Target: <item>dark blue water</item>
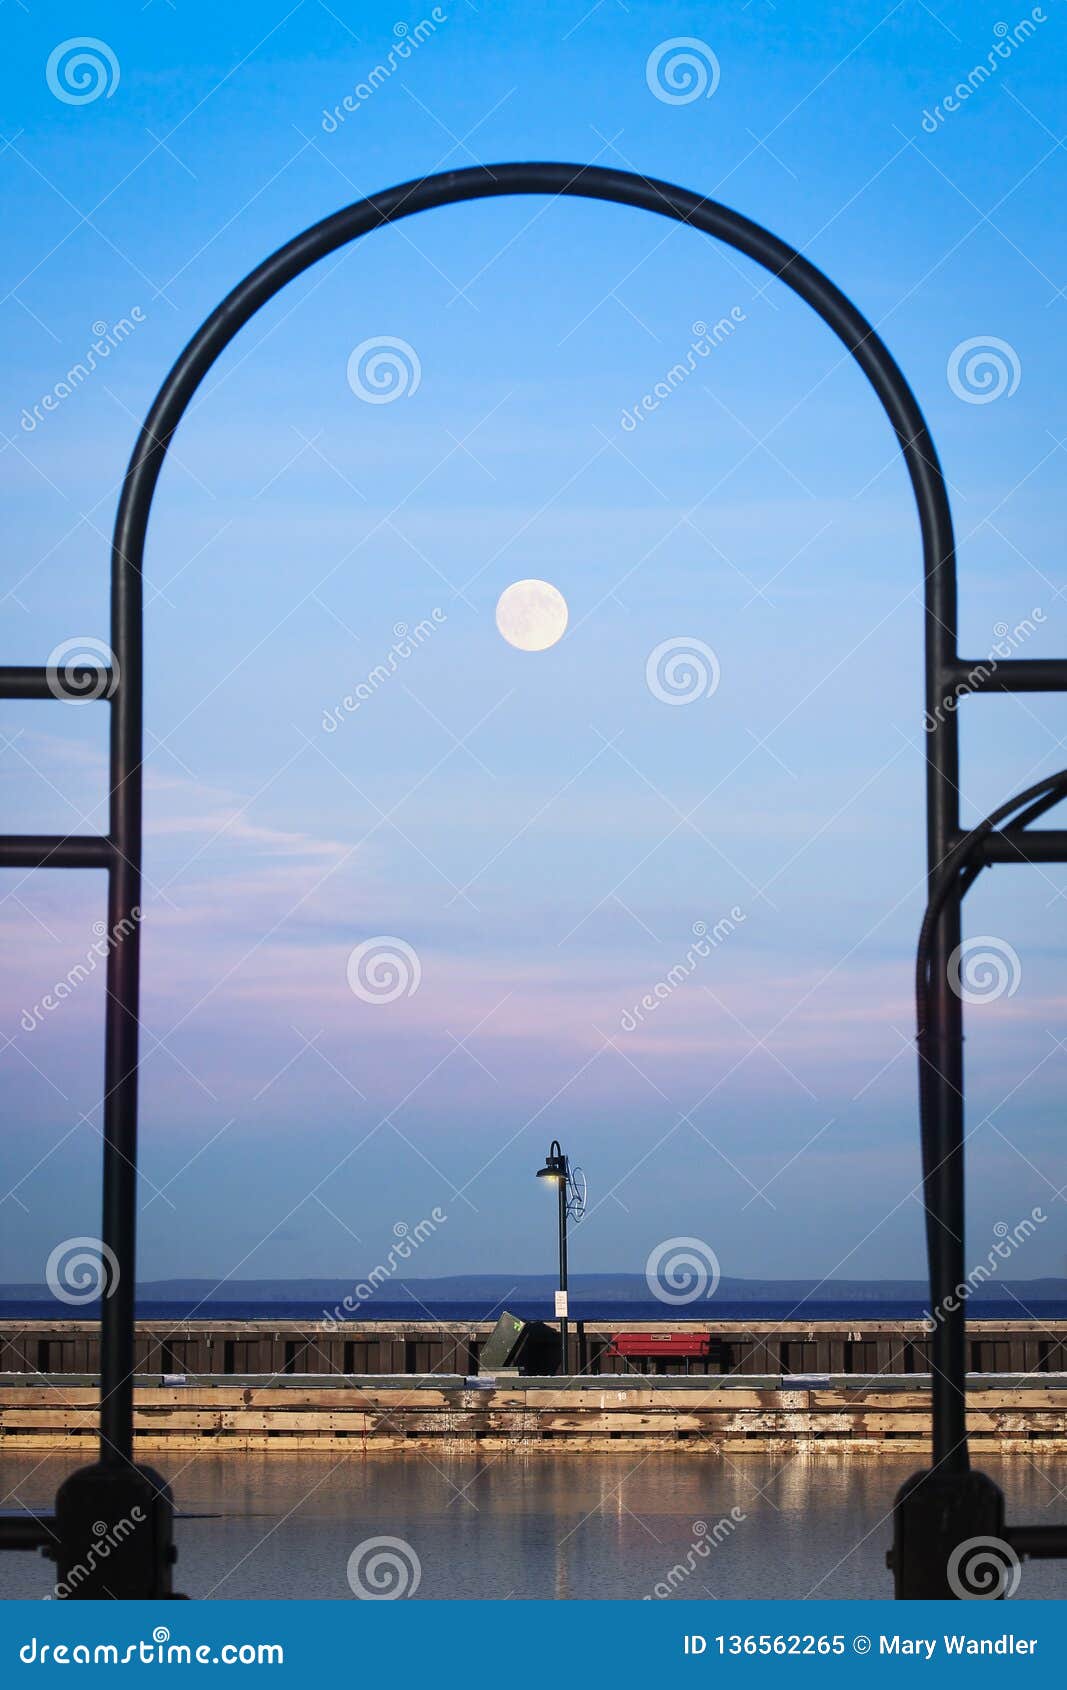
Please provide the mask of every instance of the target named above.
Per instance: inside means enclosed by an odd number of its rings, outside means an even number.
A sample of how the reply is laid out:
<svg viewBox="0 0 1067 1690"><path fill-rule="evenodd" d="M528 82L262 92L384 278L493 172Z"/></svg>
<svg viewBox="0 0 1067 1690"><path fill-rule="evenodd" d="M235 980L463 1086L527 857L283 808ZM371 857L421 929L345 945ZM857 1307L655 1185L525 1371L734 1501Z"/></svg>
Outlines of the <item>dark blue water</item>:
<svg viewBox="0 0 1067 1690"><path fill-rule="evenodd" d="M883 1319L922 1320L930 1304L915 1300L750 1300L704 1299L685 1305L665 1305L655 1300L635 1301L572 1297L570 1307L571 1320L629 1320L671 1322L681 1325L710 1321L800 1321L855 1320L858 1324ZM492 1305L395 1297L389 1300L374 1298L350 1311L338 1311L334 1303L280 1300L138 1301L137 1317L147 1320L295 1321L308 1322L340 1317L355 1323L423 1319L462 1322L495 1321L505 1304ZM1030 1300L1025 1306L1016 1299L971 1299L967 1306L968 1318L1007 1321L1029 1319L1043 1321L1067 1319L1067 1300ZM70 1305L54 1299L0 1301L0 1319L99 1320L99 1304ZM523 1319L553 1320L552 1305L547 1299L507 1299L507 1310Z"/></svg>

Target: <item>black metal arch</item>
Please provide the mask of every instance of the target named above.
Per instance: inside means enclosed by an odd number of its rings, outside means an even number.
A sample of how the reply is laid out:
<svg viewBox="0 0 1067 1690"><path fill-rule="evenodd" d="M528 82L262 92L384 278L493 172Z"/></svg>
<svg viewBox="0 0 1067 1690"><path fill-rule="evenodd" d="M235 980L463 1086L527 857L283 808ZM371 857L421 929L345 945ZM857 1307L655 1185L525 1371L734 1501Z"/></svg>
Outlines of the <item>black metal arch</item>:
<svg viewBox="0 0 1067 1690"><path fill-rule="evenodd" d="M109 872L109 931L128 934L108 955L102 1243L117 1263L117 1285L101 1307L101 1465L84 1471L92 1501L64 1487L58 1510L62 1536L75 1542L87 1519L111 1517L98 1491L101 1480L147 1471L132 1466L139 983L143 703L143 554L152 500L168 445L201 380L243 325L285 285L323 257L375 229L431 208L512 195L568 196L612 202L660 214L721 240L779 277L826 321L867 376L897 436L914 493L922 539L925 606L925 698L927 714L927 855L931 889L951 850L959 843L957 690L1067 690L1067 663L1002 662L993 672L958 658L954 541L947 494L936 452L915 397L882 340L846 296L799 252L738 212L676 186L627 172L560 163L514 163L449 172L404 184L353 204L316 224L271 255L228 295L189 342L163 383L140 433L125 477L116 519L111 564L111 670L96 672L93 691L111 702L109 832L102 837L8 837L0 840L0 866L102 867ZM923 1156L932 1295L938 1302L963 1279L962 1006L949 987L949 957L960 941L959 898L948 899L941 914L931 948L928 1046L932 1131ZM933 1337L934 1462L946 1473L966 1473L963 1307L940 1323ZM986 842L989 860L1067 860L1067 834L1043 833L1023 846L1008 833ZM0 698L57 697L53 676L43 668L0 669ZM159 1565L146 1588L145 1558L130 1569L128 1594L164 1594L170 1586ZM165 1562L170 1506L166 1492L155 1527L159 1562ZM152 1475L158 1498L167 1491ZM71 1558L64 1540L59 1562Z"/></svg>

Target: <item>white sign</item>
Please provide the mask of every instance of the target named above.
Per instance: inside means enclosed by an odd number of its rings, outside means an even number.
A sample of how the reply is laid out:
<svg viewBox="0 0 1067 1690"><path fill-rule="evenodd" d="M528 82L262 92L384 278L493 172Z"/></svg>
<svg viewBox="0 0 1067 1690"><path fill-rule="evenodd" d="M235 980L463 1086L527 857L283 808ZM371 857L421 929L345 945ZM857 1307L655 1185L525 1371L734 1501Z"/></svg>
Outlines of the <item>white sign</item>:
<svg viewBox="0 0 1067 1690"><path fill-rule="evenodd" d="M555 1293L555 1314L557 1318L567 1318L568 1314L568 1292L558 1289Z"/></svg>

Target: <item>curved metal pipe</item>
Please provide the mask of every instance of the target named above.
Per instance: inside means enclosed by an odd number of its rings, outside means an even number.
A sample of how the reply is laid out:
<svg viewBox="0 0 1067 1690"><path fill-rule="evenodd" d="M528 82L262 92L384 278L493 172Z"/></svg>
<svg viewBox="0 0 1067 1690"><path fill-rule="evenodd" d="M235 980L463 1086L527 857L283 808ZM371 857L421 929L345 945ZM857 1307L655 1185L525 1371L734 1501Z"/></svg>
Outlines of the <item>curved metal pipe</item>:
<svg viewBox="0 0 1067 1690"><path fill-rule="evenodd" d="M312 226L259 265L223 300L182 352L160 389L136 444L121 493L112 551L112 646L120 679L111 702L111 836L116 852L109 882L109 920L113 931L139 905L142 801L143 555L151 503L167 447L201 380L243 325L288 282L344 244L387 224L443 205L515 195L561 195L612 202L658 213L721 240L779 277L829 325L866 375L886 412L905 459L918 511L924 559L927 711L933 723L927 749L927 845L931 883L958 824L958 735L954 712L941 708L956 650L956 596L953 534L947 495L937 456L916 399L880 337L844 294L815 266L764 228L724 206L670 184L625 172L560 163L528 163L469 168L407 183L358 202ZM102 1308L102 1459L128 1458L132 1450L132 1395L135 1262L138 1018L140 930L136 924L129 938L109 954L103 1239L119 1262L118 1287ZM944 1032L937 1049L938 1125L926 1181L927 1229L936 1296L963 1277L961 1008L948 987L947 957L959 942L959 905L945 909L933 956L932 1015ZM966 1466L963 1405L963 1318L938 1329L934 1358L935 1460Z"/></svg>

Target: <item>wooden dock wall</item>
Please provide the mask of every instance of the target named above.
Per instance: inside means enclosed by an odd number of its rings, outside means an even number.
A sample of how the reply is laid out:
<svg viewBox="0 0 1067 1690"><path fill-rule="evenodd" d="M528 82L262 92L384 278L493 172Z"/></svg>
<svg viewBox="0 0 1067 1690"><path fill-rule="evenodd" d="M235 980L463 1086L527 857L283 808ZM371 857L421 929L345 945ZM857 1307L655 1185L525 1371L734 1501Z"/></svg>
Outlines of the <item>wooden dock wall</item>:
<svg viewBox="0 0 1067 1690"><path fill-rule="evenodd" d="M491 1323L416 1321L330 1323L266 1320L246 1321L139 1322L137 1327L136 1366L140 1374L286 1375L477 1374L480 1350L492 1329ZM684 1330L711 1332L713 1340L707 1373L733 1376L819 1374L923 1374L929 1369L928 1336L920 1321L852 1321L801 1322L685 1320ZM99 1327L89 1320L0 1320L0 1373L96 1373L99 1365ZM968 1369L977 1373L1067 1373L1067 1322L1003 1321L971 1321L968 1328ZM615 1331L677 1331L679 1323L577 1321L570 1343L570 1372L594 1378L643 1371L642 1366L605 1354Z"/></svg>
<svg viewBox="0 0 1067 1690"><path fill-rule="evenodd" d="M459 1379L409 1387L340 1383L324 1388L309 1380L244 1386L197 1382L185 1386L139 1385L135 1393L135 1445L140 1456L169 1451L324 1451L354 1456L428 1450L444 1453L615 1453L662 1450L729 1455L754 1451L862 1455L928 1451L930 1393L901 1379L863 1390L836 1383L824 1389L758 1389L736 1382L592 1384L555 1388L548 1382L470 1388ZM972 1384L968 1397L973 1450L1032 1456L1067 1453L1067 1384L1055 1387ZM98 1391L92 1386L59 1381L0 1383L0 1451L95 1449Z"/></svg>

